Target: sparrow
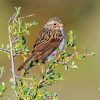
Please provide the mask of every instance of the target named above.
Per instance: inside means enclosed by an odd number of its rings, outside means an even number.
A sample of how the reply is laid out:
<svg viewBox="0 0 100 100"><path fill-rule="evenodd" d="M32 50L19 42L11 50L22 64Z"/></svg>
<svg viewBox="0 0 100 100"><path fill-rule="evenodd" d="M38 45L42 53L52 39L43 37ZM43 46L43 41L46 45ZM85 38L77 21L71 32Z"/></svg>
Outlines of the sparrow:
<svg viewBox="0 0 100 100"><path fill-rule="evenodd" d="M60 52L63 50L66 42L66 36L63 28L63 24L59 18L57 17L53 17L51 18L50 18L44 26L42 30L40 32L34 46L32 51L30 55L25 62L24 62L19 66L18 71L22 70L26 65L27 63L33 59L33 61L49 61L55 57L58 53L59 52L55 49L59 49Z"/></svg>

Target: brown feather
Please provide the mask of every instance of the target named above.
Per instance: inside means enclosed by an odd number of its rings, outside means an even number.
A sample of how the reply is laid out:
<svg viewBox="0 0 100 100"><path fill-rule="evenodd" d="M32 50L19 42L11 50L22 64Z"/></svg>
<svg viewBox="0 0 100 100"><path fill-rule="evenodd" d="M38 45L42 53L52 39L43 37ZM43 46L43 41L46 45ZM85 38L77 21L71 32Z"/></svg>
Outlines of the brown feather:
<svg viewBox="0 0 100 100"><path fill-rule="evenodd" d="M27 60L21 65L19 66L18 71L22 70L29 61L33 58L34 61L37 60L39 61L44 59L56 49L57 49L59 45L63 39L63 37L60 31L61 30L55 30L49 29L44 27L42 31L40 33L38 39L37 39L35 44L34 47L34 48L31 54Z"/></svg>

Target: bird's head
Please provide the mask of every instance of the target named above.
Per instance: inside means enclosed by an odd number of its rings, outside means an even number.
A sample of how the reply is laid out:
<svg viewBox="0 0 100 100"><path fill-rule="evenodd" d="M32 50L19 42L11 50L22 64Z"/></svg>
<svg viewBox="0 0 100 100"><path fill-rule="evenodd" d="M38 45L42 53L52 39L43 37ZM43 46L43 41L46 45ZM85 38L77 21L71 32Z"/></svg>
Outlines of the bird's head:
<svg viewBox="0 0 100 100"><path fill-rule="evenodd" d="M45 25L44 27L55 30L62 30L63 29L63 25L61 21L58 17L53 17L50 19L49 20Z"/></svg>

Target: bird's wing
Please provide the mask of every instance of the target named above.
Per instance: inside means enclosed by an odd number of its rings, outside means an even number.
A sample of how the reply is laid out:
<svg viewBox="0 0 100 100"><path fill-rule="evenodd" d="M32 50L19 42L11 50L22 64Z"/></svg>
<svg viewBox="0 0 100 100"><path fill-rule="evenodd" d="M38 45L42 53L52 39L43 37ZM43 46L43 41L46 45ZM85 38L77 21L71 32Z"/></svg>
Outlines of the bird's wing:
<svg viewBox="0 0 100 100"><path fill-rule="evenodd" d="M63 38L62 33L61 35L61 31L57 30L52 30L54 31L51 30L43 29L42 33L40 33L40 36L37 40L35 45L34 46L34 50L31 52L34 53L34 59L37 60L42 60L43 59L50 54L56 49L57 49Z"/></svg>

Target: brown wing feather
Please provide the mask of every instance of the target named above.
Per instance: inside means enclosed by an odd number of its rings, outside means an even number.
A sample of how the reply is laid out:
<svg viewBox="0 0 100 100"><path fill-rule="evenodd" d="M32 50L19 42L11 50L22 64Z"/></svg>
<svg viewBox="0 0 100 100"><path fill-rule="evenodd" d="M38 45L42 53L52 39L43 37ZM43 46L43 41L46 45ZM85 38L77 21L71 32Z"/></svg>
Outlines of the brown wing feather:
<svg viewBox="0 0 100 100"><path fill-rule="evenodd" d="M18 71L23 69L28 62L33 58L35 59L33 60L40 60L38 61L42 60L47 56L53 52L59 45L63 38L63 36L62 36L60 31L52 31L51 33L51 30L48 30L48 33L46 30L48 29L46 29L44 27L43 31L39 34L38 40L37 38L35 45L34 44L34 48L31 55L30 56L18 69ZM46 33L44 32L46 31Z"/></svg>
<svg viewBox="0 0 100 100"><path fill-rule="evenodd" d="M44 42L49 40L50 37L52 32L54 32L52 30L44 27L41 32L40 32L38 37L35 43L34 47L35 49L38 45L42 45L43 42L44 44Z"/></svg>
<svg viewBox="0 0 100 100"><path fill-rule="evenodd" d="M37 48L36 47L36 51L37 53L39 53L34 55L36 60L42 60L47 56L52 53L56 48L57 50L57 48L62 40L62 38L52 38L54 37L50 38L48 42L47 41L44 45L43 44L41 48L41 46ZM39 52L37 52L37 51L41 51ZM42 48L42 52L41 50ZM33 52L35 53L35 51Z"/></svg>

